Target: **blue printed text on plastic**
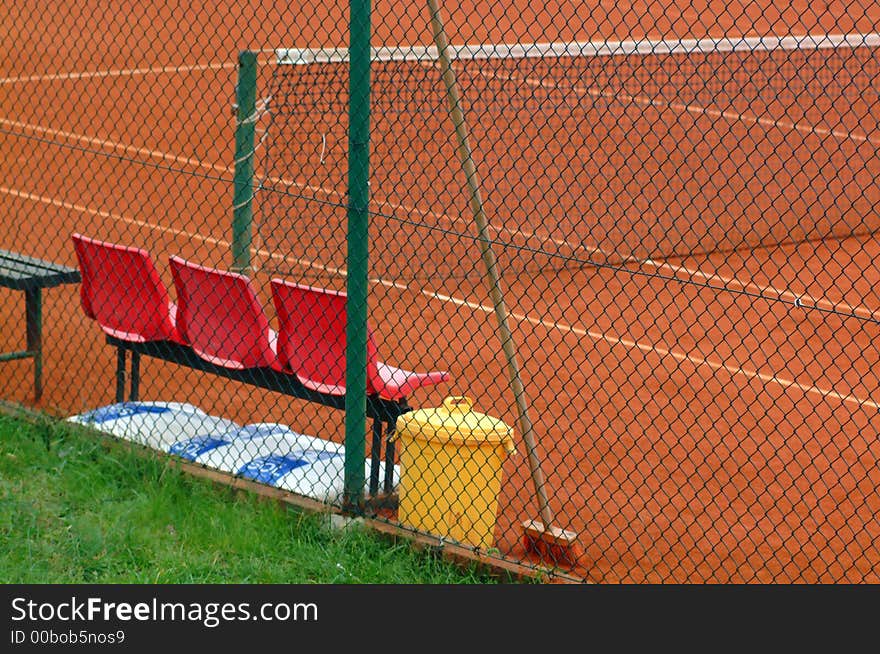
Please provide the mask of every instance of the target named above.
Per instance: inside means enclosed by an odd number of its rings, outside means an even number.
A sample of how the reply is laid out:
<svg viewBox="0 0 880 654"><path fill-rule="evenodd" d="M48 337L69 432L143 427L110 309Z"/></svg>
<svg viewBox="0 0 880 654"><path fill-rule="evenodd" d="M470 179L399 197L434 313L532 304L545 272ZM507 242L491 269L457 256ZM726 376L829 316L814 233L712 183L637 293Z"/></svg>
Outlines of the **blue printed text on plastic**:
<svg viewBox="0 0 880 654"><path fill-rule="evenodd" d="M274 484L284 475L297 468L308 465L308 461L303 459L276 455L270 455L252 460L239 469L238 474L262 483L270 484Z"/></svg>
<svg viewBox="0 0 880 654"><path fill-rule="evenodd" d="M194 460L199 456L216 448L229 443L228 441L209 436L196 436L196 437L175 443L170 447L169 452L173 454L189 460Z"/></svg>
<svg viewBox="0 0 880 654"><path fill-rule="evenodd" d="M141 414L159 414L166 413L170 411L169 407L142 404L136 403L119 403L96 409L83 415L82 418L83 422L98 424L105 422L117 420Z"/></svg>

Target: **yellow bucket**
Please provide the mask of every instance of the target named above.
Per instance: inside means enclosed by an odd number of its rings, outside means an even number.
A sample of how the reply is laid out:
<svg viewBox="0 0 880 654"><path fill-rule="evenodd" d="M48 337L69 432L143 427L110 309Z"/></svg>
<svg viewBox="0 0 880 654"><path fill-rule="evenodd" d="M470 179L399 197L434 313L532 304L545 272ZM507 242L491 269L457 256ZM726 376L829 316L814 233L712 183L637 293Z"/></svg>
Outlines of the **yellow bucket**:
<svg viewBox="0 0 880 654"><path fill-rule="evenodd" d="M515 453L511 428L501 420L472 410L472 399L465 397L446 397L442 407L422 409L404 414L397 419L395 439L401 444L398 520L404 525L478 547L487 548L492 546L503 464L509 454Z"/></svg>

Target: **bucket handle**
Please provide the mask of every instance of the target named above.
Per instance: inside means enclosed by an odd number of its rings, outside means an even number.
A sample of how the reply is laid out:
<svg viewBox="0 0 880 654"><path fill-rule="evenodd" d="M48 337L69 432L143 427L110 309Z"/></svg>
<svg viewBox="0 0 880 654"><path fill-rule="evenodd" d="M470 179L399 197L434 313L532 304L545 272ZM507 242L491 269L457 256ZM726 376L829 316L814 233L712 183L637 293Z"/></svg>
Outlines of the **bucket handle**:
<svg viewBox="0 0 880 654"><path fill-rule="evenodd" d="M443 401L443 405L450 413L453 412L463 413L468 412L472 409L473 403L472 398L465 396L448 396Z"/></svg>
<svg viewBox="0 0 880 654"><path fill-rule="evenodd" d="M472 410L473 402L472 398L465 396L449 396L444 399L443 404L446 409L451 413L465 413ZM507 437L504 442L507 452L512 455L517 453L515 445L512 439Z"/></svg>

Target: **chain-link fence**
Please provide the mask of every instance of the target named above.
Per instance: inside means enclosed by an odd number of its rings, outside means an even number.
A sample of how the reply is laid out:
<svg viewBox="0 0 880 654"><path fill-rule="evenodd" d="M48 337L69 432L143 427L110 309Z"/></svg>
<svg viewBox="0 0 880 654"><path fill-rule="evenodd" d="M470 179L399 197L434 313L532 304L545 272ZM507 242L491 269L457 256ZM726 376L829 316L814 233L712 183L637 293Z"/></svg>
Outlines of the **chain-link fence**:
<svg viewBox="0 0 880 654"><path fill-rule="evenodd" d="M742 3L422 3L348 2L14 2L0 9L0 350L0 398L48 411L232 475L247 477L496 557L598 583L880 582L880 395L878 229L880 225L880 3Z"/></svg>

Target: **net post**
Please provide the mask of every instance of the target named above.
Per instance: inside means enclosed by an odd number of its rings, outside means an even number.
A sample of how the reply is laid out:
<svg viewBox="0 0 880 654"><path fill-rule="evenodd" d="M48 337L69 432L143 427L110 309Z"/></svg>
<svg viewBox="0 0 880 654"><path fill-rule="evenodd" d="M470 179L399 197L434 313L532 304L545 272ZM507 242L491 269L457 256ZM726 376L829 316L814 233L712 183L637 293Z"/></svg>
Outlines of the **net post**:
<svg viewBox="0 0 880 654"><path fill-rule="evenodd" d="M350 65L348 188L346 369L344 505L347 510L362 512L364 506L366 419L366 373L369 211L369 145L371 8L369 0L350 0Z"/></svg>
<svg viewBox="0 0 880 654"><path fill-rule="evenodd" d="M241 51L238 57L238 79L236 87L236 118L233 190L233 217L231 246L232 252L232 271L249 274L251 267L250 253L252 240L252 215L255 128L257 55L252 51Z"/></svg>

